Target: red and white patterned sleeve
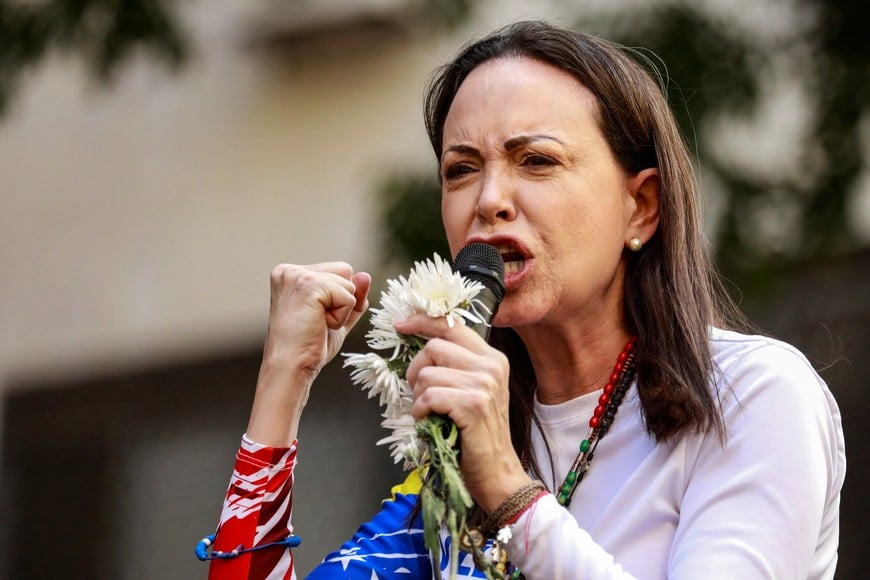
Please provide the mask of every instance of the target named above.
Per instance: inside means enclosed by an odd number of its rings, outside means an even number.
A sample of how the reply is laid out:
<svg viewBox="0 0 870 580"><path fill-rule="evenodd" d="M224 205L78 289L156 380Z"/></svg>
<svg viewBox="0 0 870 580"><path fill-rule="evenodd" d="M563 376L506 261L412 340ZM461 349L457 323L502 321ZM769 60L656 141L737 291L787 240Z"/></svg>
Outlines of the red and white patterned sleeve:
<svg viewBox="0 0 870 580"><path fill-rule="evenodd" d="M276 448L263 446L243 437L225 499L214 543L214 550L229 552L240 546L249 548L282 541L292 532L291 516L292 502L293 472L296 462L296 441L288 448ZM208 580L253 580L272 579L295 580L292 550L277 546L240 555L236 558L211 560Z"/></svg>

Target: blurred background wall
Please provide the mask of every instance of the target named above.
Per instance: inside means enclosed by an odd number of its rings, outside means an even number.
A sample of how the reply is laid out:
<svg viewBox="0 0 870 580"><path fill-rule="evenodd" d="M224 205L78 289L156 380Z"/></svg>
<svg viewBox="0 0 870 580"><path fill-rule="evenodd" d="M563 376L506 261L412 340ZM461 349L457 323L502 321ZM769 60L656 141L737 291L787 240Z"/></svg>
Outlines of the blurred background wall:
<svg viewBox="0 0 870 580"><path fill-rule="evenodd" d="M490 0L214 1L20 2L0 6L0 365L2 472L0 484L0 578L205 578L207 567L193 558L193 545L214 528L255 383L268 306L268 274L274 264L341 259L374 274L376 286L431 250L439 233L434 165L423 130L421 100L428 75L469 39L518 18L541 17L653 49L667 67L670 94L689 141L699 157L707 205L708 236L750 315L764 328L799 345L820 368L843 406L849 456L839 577L858 578L865 572L866 440L868 325L870 190L866 103L867 43L850 36L862 7L850 2L660 2L555 1L537 4ZM346 371L332 364L316 386L302 426L295 523L304 543L297 553L301 577L373 512L402 474L374 442L382 436L377 407L349 384ZM363 349L358 332L344 350Z"/></svg>

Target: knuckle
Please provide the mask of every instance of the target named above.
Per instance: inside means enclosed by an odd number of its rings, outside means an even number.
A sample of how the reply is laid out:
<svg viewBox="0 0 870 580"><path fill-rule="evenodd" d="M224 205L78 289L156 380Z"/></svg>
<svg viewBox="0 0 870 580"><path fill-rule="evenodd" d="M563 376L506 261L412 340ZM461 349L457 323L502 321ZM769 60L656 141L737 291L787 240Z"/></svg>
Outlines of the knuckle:
<svg viewBox="0 0 870 580"><path fill-rule="evenodd" d="M505 380L510 376L510 364L508 358L502 353L498 351L498 356L490 360L490 370L492 374Z"/></svg>
<svg viewBox="0 0 870 580"><path fill-rule="evenodd" d="M433 401L433 395L431 391L425 389L419 392L415 400L415 404L427 409L432 407Z"/></svg>
<svg viewBox="0 0 870 580"><path fill-rule="evenodd" d="M305 271L304 269L292 264L279 264L272 269L270 276L272 283L276 285L285 285L298 277L299 273Z"/></svg>
<svg viewBox="0 0 870 580"><path fill-rule="evenodd" d="M438 355L443 354L443 353L447 345L447 341L438 337L434 337L428 340L423 350L427 352L428 356L434 360Z"/></svg>
<svg viewBox="0 0 870 580"><path fill-rule="evenodd" d="M489 357L485 357L480 361L479 370L486 375L487 383L488 386L492 386L491 382L496 380L495 377L502 377L506 366L499 358Z"/></svg>
<svg viewBox="0 0 870 580"><path fill-rule="evenodd" d="M417 372L416 381L416 385L422 387L427 385L432 384L433 374L435 373L435 369L431 366L427 366L422 368Z"/></svg>
<svg viewBox="0 0 870 580"><path fill-rule="evenodd" d="M483 390L480 394L488 399L492 399L492 394L498 392L500 389L500 384L496 377L487 373L483 378L482 381Z"/></svg>
<svg viewBox="0 0 870 580"><path fill-rule="evenodd" d="M353 275L353 267L349 263L345 262L338 262L336 270L338 275L349 278Z"/></svg>
<svg viewBox="0 0 870 580"><path fill-rule="evenodd" d="M313 283L318 277L317 273L307 269L301 269L297 272L293 272L288 278L294 279L301 285L305 285Z"/></svg>
<svg viewBox="0 0 870 580"><path fill-rule="evenodd" d="M283 278L284 272L289 268L289 264L279 264L272 269L270 273L270 280L273 285L278 285Z"/></svg>
<svg viewBox="0 0 870 580"><path fill-rule="evenodd" d="M311 270L303 268L286 273L285 272L284 283L289 286L291 285L305 291L314 291L322 285L320 274Z"/></svg>
<svg viewBox="0 0 870 580"><path fill-rule="evenodd" d="M483 415L490 407L491 398L487 393L478 391L469 394L467 402L469 409L477 415Z"/></svg>

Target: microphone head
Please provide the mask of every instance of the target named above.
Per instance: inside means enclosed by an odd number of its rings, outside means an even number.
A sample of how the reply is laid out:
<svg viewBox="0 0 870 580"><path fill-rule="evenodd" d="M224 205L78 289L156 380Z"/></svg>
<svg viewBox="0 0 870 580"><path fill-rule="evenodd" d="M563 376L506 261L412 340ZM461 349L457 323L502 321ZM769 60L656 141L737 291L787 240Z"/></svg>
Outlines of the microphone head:
<svg viewBox="0 0 870 580"><path fill-rule="evenodd" d="M471 243L462 248L455 257L453 269L464 277L480 283L487 289L493 293L496 299L496 304L500 303L505 294L504 273L504 261L497 249L489 244L479 243Z"/></svg>

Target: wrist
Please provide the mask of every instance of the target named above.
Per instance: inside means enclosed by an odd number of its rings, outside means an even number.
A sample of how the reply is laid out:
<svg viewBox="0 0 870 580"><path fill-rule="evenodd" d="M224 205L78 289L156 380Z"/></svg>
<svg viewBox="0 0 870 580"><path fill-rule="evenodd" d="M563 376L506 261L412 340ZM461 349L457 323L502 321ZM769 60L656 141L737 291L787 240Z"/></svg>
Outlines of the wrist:
<svg viewBox="0 0 870 580"><path fill-rule="evenodd" d="M534 481L524 472L512 476L498 478L497 485L491 486L487 494L481 497L476 498L481 508L488 514L492 513L518 490Z"/></svg>
<svg viewBox="0 0 870 580"><path fill-rule="evenodd" d="M538 480L532 480L517 489L496 508L492 512L488 512L488 517L483 526L483 532L492 534L507 526L514 524L522 515L544 495L548 493L544 484Z"/></svg>
<svg viewBox="0 0 870 580"><path fill-rule="evenodd" d="M273 447L286 447L297 438L299 421L316 374L312 371L273 364L264 359L257 382L250 418L247 428L248 436L259 443Z"/></svg>

